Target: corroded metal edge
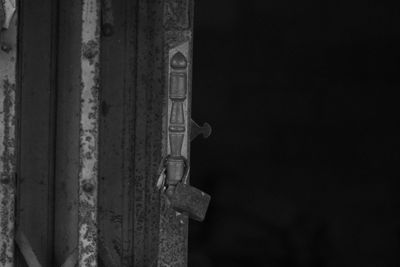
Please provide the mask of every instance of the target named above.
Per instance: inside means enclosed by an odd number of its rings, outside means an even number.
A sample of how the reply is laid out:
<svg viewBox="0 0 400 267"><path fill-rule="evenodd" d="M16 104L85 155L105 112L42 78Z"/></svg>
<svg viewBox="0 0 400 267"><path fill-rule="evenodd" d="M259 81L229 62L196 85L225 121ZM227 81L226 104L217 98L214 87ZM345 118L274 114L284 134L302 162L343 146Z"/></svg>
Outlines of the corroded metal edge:
<svg viewBox="0 0 400 267"><path fill-rule="evenodd" d="M190 112L191 100L191 80L192 58L191 52L192 48L192 27L191 23L193 14L193 0L166 0L164 3L164 60L165 82L165 98L163 118L163 156L171 154L170 138L170 134L174 129L171 124L171 114L174 101L171 97L170 90L171 74L180 72L187 75L186 82L186 97L183 103L183 116L185 120L184 135L181 150L181 155L189 161L190 153L190 120L191 116ZM160 233L159 256L158 266L163 267L171 266L178 267L183 267L187 266L187 254L188 216L174 211L169 206L165 196L162 196L161 200L160 223ZM180 53L186 58L187 66L181 69L177 68L173 69L172 64L173 57Z"/></svg>
<svg viewBox="0 0 400 267"><path fill-rule="evenodd" d="M81 75L81 100L80 135L80 160L79 183L79 211L78 224L79 237L78 252L79 266L97 266L97 197L98 175L98 142L99 80L100 38L100 0L83 0L82 5Z"/></svg>
<svg viewBox="0 0 400 267"><path fill-rule="evenodd" d="M17 21L13 18L9 30L1 34L0 67L0 163L0 267L10 267L14 266L14 240L15 206L15 192L16 144L16 133L15 129L16 121L16 64L17 50L16 46L17 30Z"/></svg>

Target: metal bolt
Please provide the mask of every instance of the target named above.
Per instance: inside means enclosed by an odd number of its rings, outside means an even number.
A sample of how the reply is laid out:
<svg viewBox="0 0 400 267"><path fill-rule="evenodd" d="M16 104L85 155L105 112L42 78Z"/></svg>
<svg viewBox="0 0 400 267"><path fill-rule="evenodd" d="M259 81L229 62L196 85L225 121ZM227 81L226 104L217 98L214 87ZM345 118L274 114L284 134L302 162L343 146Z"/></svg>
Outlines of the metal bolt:
<svg viewBox="0 0 400 267"><path fill-rule="evenodd" d="M86 193L90 193L89 194L93 192L95 188L93 184L88 182L86 184L85 182L82 186L83 191L85 191Z"/></svg>

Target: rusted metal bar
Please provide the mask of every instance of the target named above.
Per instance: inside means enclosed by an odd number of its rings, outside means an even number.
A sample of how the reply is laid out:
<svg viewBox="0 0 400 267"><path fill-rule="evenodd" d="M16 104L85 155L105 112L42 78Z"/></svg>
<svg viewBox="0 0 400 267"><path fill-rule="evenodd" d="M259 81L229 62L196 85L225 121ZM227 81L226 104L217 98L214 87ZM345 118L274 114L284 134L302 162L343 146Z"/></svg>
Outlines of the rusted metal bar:
<svg viewBox="0 0 400 267"><path fill-rule="evenodd" d="M15 183L16 159L16 77L17 47L16 45L17 33L17 19L16 15L10 17L9 11L3 8L3 23L0 35L1 46L0 55L0 267L14 267L14 236L15 214L15 194L16 190ZM15 9L15 1L2 1L2 4L14 4ZM5 25L7 29L3 29ZM10 21L6 21L10 18Z"/></svg>
<svg viewBox="0 0 400 267"><path fill-rule="evenodd" d="M163 133L164 147L163 156L169 155L171 159L167 165L167 172L173 169L183 175L175 175L179 180L167 180L168 188L172 191L183 176L184 161L189 165L190 143L190 123L191 119L190 108L191 103L192 35L193 0L164 0L164 13L163 17L164 21L165 37L164 57L165 84L165 93L166 99L164 111L164 129ZM167 266L187 266L187 248L188 220L187 216L171 209L166 198L163 198L161 203L160 222L160 235L159 258L158 266L166 267Z"/></svg>
<svg viewBox="0 0 400 267"><path fill-rule="evenodd" d="M98 154L99 88L99 80L100 36L100 0L83 0L82 5L81 66L81 98L80 121L80 160L79 183L79 204L78 227L79 236L78 253L79 266L92 267L97 266L97 198L98 176Z"/></svg>

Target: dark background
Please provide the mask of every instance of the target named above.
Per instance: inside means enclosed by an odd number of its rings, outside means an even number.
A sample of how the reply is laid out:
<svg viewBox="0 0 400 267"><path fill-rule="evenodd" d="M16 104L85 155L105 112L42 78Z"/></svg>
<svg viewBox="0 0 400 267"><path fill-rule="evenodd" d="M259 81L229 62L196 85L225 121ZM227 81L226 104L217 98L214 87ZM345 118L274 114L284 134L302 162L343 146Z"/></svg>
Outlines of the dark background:
<svg viewBox="0 0 400 267"><path fill-rule="evenodd" d="M213 126L213 134L207 141L199 138L192 143L192 183L212 195L213 199L205 223L190 222L189 266L396 266L400 266L400 203L398 195L400 133L398 129L400 110L396 93L399 89L400 8L389 1L330 1L200 0L196 2L195 21L193 105L193 118L200 123L207 121Z"/></svg>

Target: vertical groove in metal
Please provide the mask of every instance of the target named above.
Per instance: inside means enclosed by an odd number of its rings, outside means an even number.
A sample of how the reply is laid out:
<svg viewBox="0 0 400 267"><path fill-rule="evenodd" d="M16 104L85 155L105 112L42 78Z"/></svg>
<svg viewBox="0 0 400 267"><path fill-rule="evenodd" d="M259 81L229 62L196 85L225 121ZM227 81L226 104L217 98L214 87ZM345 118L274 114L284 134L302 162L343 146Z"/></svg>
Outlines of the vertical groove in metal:
<svg viewBox="0 0 400 267"><path fill-rule="evenodd" d="M191 53L192 45L192 32L193 0L165 0L164 3L164 50L165 94L163 136L163 156L176 154L185 158L189 161L190 153L190 123L191 117L190 113L191 99L191 79L192 57ZM159 257L158 266L164 267L171 266L183 267L187 266L187 255L188 243L187 239L188 231L188 220L187 216L172 210L169 206L164 198L161 203L160 220L160 234ZM172 137L179 141L171 146ZM176 151L177 143L181 144L177 150Z"/></svg>
<svg viewBox="0 0 400 267"><path fill-rule="evenodd" d="M15 153L16 147L16 133L15 129L16 121L16 65L17 49L16 45L17 29L16 15L11 22L9 29L1 32L0 69L0 163L0 267L10 267L14 266L14 235L15 213L15 173L16 157Z"/></svg>
<svg viewBox="0 0 400 267"><path fill-rule="evenodd" d="M97 196L98 174L98 143L99 79L100 29L100 0L83 0L82 5L81 68L81 103L80 126L80 160L79 183L79 227L79 266L97 266Z"/></svg>
<svg viewBox="0 0 400 267"><path fill-rule="evenodd" d="M134 266L134 211L134 178L135 174L134 163L134 157L135 153L134 146L135 134L134 136L135 122L135 103L136 99L135 94L135 87L137 67L136 62L138 55L136 54L137 50L137 20L138 0L126 0L125 3L125 11L124 15L126 28L124 33L125 37L124 41L125 57L126 59L124 69L124 93L125 109L124 124L126 128L123 143L125 150L123 154L124 162L123 198L123 211L124 213L121 233L122 237L123 250L122 255L122 266Z"/></svg>

